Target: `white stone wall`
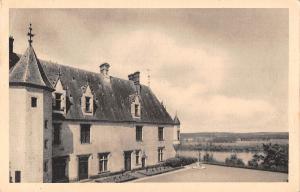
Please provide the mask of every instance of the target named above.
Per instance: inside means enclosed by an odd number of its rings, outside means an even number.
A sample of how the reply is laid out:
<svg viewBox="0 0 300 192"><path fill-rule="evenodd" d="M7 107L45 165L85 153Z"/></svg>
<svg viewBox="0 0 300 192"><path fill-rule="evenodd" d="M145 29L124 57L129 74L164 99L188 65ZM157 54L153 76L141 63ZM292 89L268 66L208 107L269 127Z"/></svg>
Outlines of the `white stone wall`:
<svg viewBox="0 0 300 192"><path fill-rule="evenodd" d="M158 163L158 147L165 147L164 152L164 159L176 156L173 146L174 127L161 125L164 129L164 141L158 141L158 125L149 125L137 124L143 126L143 142L136 142L135 124L124 123L120 124L112 123L95 123L91 124L91 144L80 144L80 122L71 122L64 121L62 125L61 135L62 141L61 145L53 147L53 156L62 156L69 155L68 175L70 180L77 180L78 176L78 161L77 156L79 155L90 154L89 161L89 176L97 175L99 170L99 164L98 153L109 152L108 168L110 172L120 171L124 169L124 159L123 152L129 150L143 150L147 156L146 165L153 165ZM131 167L132 169L140 167L141 163L138 165L135 164L135 153L133 152L131 156ZM90 123L88 122L81 122L82 123Z"/></svg>
<svg viewBox="0 0 300 192"><path fill-rule="evenodd" d="M36 182L51 181L51 173L44 177L43 166L44 158L51 159L51 145L51 139L49 139L48 146L48 150L44 152L44 136L51 137L51 104L48 106L49 101L47 100L51 97L51 93L40 89L20 87L10 87L9 92L10 101L9 99L10 115L9 125L10 159L10 172L12 177L12 181L14 182L15 176L15 171L21 171L21 182ZM45 115L49 122L49 131L44 135L44 123ZM31 106L31 97L37 97L37 107L33 108ZM50 166L48 170L52 170Z"/></svg>

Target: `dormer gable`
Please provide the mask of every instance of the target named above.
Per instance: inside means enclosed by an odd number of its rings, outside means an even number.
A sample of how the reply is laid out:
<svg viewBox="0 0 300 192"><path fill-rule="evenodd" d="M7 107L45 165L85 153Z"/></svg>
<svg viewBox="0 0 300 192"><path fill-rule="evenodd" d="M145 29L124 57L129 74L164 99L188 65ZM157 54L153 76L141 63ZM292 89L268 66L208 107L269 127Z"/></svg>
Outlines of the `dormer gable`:
<svg viewBox="0 0 300 192"><path fill-rule="evenodd" d="M52 107L53 105L53 112L64 114L66 113L66 90L64 89L61 81L59 77L55 85L55 90L52 94L53 98Z"/></svg>
<svg viewBox="0 0 300 192"><path fill-rule="evenodd" d="M131 106L130 104L131 110L131 114L133 118L135 118L139 119L141 116L141 107L140 96L136 93L132 95L130 95L130 100Z"/></svg>
<svg viewBox="0 0 300 192"><path fill-rule="evenodd" d="M81 105L82 111L84 115L93 115L94 111L94 97L91 89L89 85L87 85L87 86L83 88L81 100Z"/></svg>

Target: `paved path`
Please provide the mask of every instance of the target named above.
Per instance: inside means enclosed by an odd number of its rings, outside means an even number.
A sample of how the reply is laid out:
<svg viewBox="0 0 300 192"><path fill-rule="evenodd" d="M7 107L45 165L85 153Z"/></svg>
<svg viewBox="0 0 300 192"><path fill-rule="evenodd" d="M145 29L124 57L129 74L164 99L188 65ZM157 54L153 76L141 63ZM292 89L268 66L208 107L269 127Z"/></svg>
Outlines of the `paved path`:
<svg viewBox="0 0 300 192"><path fill-rule="evenodd" d="M192 166L172 172L167 173L150 177L142 178L131 182L286 182L288 178L288 174L256 170L220 166L212 165L205 165L205 169L200 169L192 168Z"/></svg>

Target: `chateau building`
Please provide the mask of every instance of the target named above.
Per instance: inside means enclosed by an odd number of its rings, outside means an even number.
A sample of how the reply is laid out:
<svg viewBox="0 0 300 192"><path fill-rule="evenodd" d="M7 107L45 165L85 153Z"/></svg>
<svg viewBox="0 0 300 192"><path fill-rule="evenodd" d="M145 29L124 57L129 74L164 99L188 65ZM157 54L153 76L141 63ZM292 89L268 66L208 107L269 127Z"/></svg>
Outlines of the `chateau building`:
<svg viewBox="0 0 300 192"><path fill-rule="evenodd" d="M173 120L166 109L159 101L149 87L141 84L138 71L129 75L127 80L109 76L110 65L107 63L101 64L99 72L91 72L38 59L32 44L32 29L30 25L28 36L29 45L24 54L16 54L13 50L14 39L9 37L9 125L9 158L10 182L61 182L82 180L103 174L107 174L120 171L126 171L160 163L167 159L175 156L174 145L179 144L180 122L177 116Z"/></svg>

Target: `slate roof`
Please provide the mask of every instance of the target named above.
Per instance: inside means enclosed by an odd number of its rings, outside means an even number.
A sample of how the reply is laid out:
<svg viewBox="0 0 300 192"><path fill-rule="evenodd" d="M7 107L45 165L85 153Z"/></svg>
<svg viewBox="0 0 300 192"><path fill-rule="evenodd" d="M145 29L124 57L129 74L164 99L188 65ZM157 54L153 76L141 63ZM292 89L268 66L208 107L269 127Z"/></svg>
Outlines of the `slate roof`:
<svg viewBox="0 0 300 192"><path fill-rule="evenodd" d="M39 61L36 56L36 55L32 46L29 46L25 52L25 54L21 56L21 57L16 64L11 70L9 76L9 80L10 84L21 85L29 85L37 87L45 88L51 90L53 90L53 88L44 72L44 71ZM12 58L16 59L15 57Z"/></svg>
<svg viewBox="0 0 300 192"><path fill-rule="evenodd" d="M159 101L149 87L142 85L140 87L141 115L141 119L133 119L131 114L130 105L130 96L136 93L137 86L131 81L114 77L110 77L109 83L105 80L102 74L87 71L46 61L38 60L31 60L38 65L40 64L39 70L43 71L51 87L55 87L57 80L60 79L63 87L67 90L66 106L67 110L66 115L64 116L53 113L53 119L73 120L96 121L119 122L135 122L161 124L174 124L173 120L164 107ZM80 101L82 94L82 90L88 85L89 85L94 96L94 115L92 116L85 115L82 113ZM20 59L17 64L10 64L10 81L22 81L23 79L30 80L33 78L24 74L24 70L26 70L26 65L23 65L23 60L28 58L20 55L17 55ZM41 84L48 87L47 82L42 83L43 76L39 77L38 74L32 73L40 81L34 81L33 83ZM36 54L29 48L24 55L28 55L28 52Z"/></svg>

